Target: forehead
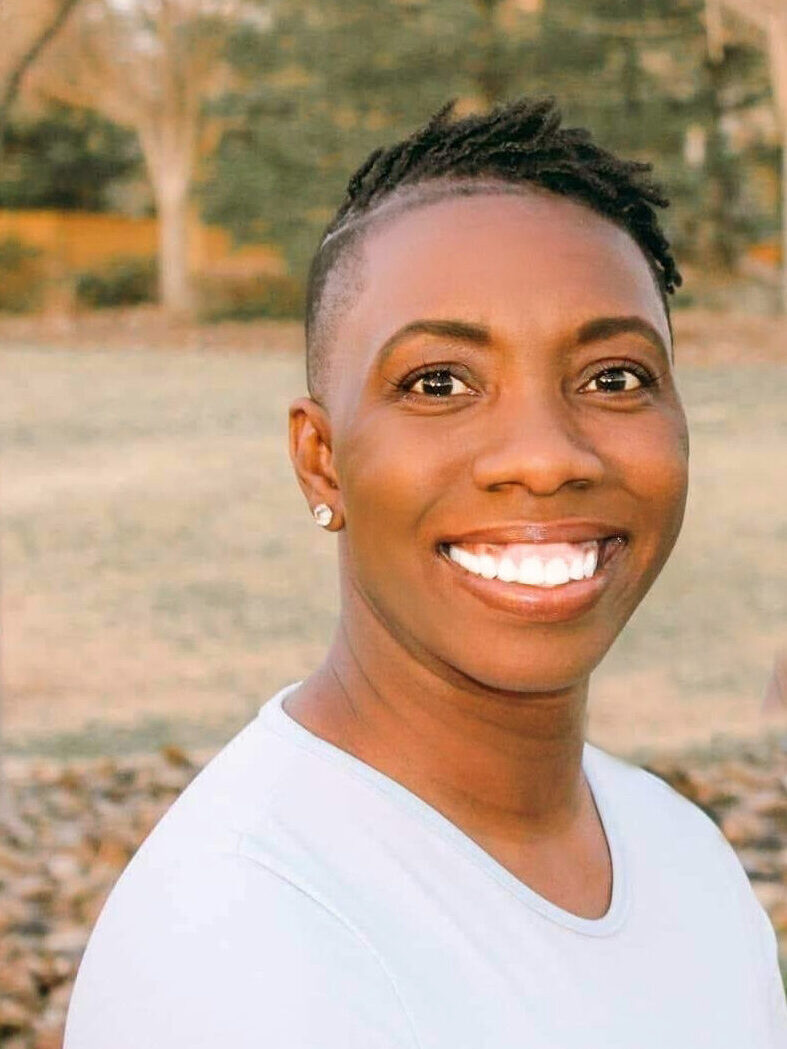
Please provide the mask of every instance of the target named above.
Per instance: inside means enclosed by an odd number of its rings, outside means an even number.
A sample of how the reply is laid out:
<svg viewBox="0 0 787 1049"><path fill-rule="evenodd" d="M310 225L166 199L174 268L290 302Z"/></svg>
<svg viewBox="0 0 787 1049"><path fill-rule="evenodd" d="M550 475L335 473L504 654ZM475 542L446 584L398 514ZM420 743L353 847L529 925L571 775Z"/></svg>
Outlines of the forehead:
<svg viewBox="0 0 787 1049"><path fill-rule="evenodd" d="M495 191L412 203L402 202L380 210L364 230L358 250L352 298L343 313L334 352L341 360L342 372L363 370L367 360L394 330L417 319L447 317L483 324L513 338L555 337L593 317L638 314L655 324L669 345L669 329L658 289L645 255L627 231L578 202L542 189Z"/></svg>

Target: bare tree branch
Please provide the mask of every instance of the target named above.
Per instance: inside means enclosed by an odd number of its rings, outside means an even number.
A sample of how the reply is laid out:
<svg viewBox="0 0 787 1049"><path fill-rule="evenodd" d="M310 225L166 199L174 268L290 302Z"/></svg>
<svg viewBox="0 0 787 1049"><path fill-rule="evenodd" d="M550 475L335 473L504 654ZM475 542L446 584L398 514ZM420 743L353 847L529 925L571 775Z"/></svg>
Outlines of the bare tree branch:
<svg viewBox="0 0 787 1049"><path fill-rule="evenodd" d="M159 299L172 314L187 314L193 306L188 251L190 194L203 126L203 102L223 88L229 75L223 52L230 32L247 15L246 0L125 0L123 4L108 0L82 0L80 11L43 62L36 67L34 86L43 96L97 111L137 132L144 157L159 220Z"/></svg>
<svg viewBox="0 0 787 1049"><path fill-rule="evenodd" d="M7 81L0 102L0 158L3 154L10 110L18 94L25 74L64 25L69 16L80 0L60 0L52 17L41 30L27 50L20 58Z"/></svg>

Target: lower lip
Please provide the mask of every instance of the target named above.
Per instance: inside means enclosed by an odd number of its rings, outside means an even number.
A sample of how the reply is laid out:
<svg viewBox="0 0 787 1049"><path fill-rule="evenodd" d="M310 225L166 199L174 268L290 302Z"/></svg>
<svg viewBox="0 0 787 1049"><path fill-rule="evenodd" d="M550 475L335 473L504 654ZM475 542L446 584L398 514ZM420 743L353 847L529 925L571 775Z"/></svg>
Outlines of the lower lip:
<svg viewBox="0 0 787 1049"><path fill-rule="evenodd" d="M490 607L516 615L522 619L538 622L557 622L574 619L588 612L597 602L609 584L611 572L622 554L626 544L614 544L605 554L605 560L592 577L547 588L486 578L472 574L457 564L441 549L438 556L449 566L457 583Z"/></svg>

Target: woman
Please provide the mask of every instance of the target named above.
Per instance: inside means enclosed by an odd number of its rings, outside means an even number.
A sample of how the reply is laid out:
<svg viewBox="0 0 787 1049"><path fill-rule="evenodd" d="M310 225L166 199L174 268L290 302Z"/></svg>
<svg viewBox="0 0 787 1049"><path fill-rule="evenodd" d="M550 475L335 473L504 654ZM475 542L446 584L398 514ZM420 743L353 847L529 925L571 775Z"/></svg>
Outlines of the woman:
<svg viewBox="0 0 787 1049"><path fill-rule="evenodd" d="M196 778L147 839L115 887L97 923L80 968L67 1023L66 1049L193 1049L200 1047L334 1049L548 1049L773 1049L787 1044L787 1009L778 974L775 936L734 853L709 819L660 780L584 742L589 676L657 576L679 533L686 495L688 441L673 374L668 295L681 280L652 207L667 204L641 165L620 160L596 146L582 129L563 129L553 99L523 99L487 115L452 121L448 106L406 141L374 153L356 174L311 266L307 323L308 389L290 408L290 450L297 477L318 524L337 534L342 614L329 653L312 675L281 690Z"/></svg>

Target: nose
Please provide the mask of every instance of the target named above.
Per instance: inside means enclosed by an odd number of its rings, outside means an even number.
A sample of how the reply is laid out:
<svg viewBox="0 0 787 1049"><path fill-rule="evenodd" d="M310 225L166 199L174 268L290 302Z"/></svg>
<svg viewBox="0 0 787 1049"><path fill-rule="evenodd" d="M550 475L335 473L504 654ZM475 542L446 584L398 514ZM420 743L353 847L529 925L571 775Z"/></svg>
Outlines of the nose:
<svg viewBox="0 0 787 1049"><path fill-rule="evenodd" d="M482 444L473 460L473 480L480 489L492 490L511 484L523 486L533 495L552 495L564 487L586 488L599 483L604 475L604 462L588 433L583 432L576 414L558 392L547 394L543 390L536 395L512 397L505 403L501 400L496 405L485 429Z"/></svg>

